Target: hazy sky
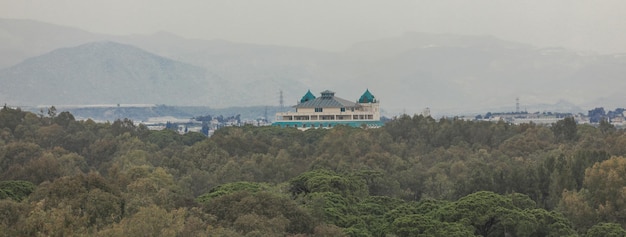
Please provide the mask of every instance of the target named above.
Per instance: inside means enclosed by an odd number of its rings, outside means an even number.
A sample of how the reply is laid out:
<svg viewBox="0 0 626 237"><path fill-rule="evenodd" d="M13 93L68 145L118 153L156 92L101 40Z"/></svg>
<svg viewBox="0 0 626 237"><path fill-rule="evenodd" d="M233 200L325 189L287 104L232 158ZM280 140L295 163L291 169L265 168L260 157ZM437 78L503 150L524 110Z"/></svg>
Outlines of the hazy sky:
<svg viewBox="0 0 626 237"><path fill-rule="evenodd" d="M542 46L561 46L574 49L607 53L626 52L626 0L398 0L389 1L357 0L225 0L221 1L205 0L0 0L0 18L32 19L56 24L76 27L96 33L119 34L149 34L160 31L167 31L187 38L222 39L240 42L296 46L333 50L341 50L356 42L398 36L410 31L432 33L486 34L505 39Z"/></svg>

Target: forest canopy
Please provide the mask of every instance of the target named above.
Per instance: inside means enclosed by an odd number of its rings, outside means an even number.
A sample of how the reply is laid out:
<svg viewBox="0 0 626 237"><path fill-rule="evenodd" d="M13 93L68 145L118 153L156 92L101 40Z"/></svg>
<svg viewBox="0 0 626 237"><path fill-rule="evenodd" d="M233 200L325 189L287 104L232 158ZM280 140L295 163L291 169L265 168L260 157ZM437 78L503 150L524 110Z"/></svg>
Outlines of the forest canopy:
<svg viewBox="0 0 626 237"><path fill-rule="evenodd" d="M549 126L530 124L515 125L504 122L467 121L455 118L440 118L404 115L393 119L380 128L366 129L340 126L330 129L313 129L302 131L290 128L244 126L220 128L209 138L197 133L179 134L171 130L152 131L127 119L101 123L90 120L78 121L68 112L36 114L4 106L0 113L0 236L509 236L626 236L626 132L606 124L599 127L577 123L570 117Z"/></svg>

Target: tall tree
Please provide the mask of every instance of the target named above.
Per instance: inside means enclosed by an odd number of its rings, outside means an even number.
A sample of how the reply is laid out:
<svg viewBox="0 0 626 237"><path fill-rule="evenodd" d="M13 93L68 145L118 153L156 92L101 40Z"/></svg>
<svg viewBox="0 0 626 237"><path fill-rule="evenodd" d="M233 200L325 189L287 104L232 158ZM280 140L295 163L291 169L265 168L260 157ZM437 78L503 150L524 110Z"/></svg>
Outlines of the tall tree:
<svg viewBox="0 0 626 237"><path fill-rule="evenodd" d="M555 138L559 141L574 141L578 138L577 135L577 125L575 119L570 116L558 121L554 124L553 124L551 128L554 134Z"/></svg>

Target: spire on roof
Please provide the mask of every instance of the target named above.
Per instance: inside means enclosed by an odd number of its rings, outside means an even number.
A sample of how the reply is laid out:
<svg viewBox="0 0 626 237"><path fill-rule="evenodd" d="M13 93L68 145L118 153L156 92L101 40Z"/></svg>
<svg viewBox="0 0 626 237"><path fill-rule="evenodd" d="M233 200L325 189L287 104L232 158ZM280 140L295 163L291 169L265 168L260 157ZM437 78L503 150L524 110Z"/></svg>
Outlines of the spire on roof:
<svg viewBox="0 0 626 237"><path fill-rule="evenodd" d="M309 89L306 94L301 98L300 103L303 103L308 101L313 100L316 98L310 91Z"/></svg>
<svg viewBox="0 0 626 237"><path fill-rule="evenodd" d="M363 94L358 101L360 103L375 103L377 102L374 95L367 89L366 90Z"/></svg>

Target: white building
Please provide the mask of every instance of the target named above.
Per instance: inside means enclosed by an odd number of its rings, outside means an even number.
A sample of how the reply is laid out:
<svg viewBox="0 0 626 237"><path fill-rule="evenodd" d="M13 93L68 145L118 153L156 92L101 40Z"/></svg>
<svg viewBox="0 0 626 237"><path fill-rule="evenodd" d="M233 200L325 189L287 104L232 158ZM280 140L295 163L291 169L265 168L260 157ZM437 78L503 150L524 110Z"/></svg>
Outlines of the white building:
<svg viewBox="0 0 626 237"><path fill-rule="evenodd" d="M372 128L384 125L380 120L380 112L379 103L374 96L367 89L363 94L356 102L349 101L335 96L334 92L328 90L321 92L321 97L315 97L309 90L302 98L298 104L294 106L296 112L281 112L276 114L276 121L271 125L283 127L293 127L304 130L311 128L329 128L338 125L344 125L356 127L368 127Z"/></svg>

